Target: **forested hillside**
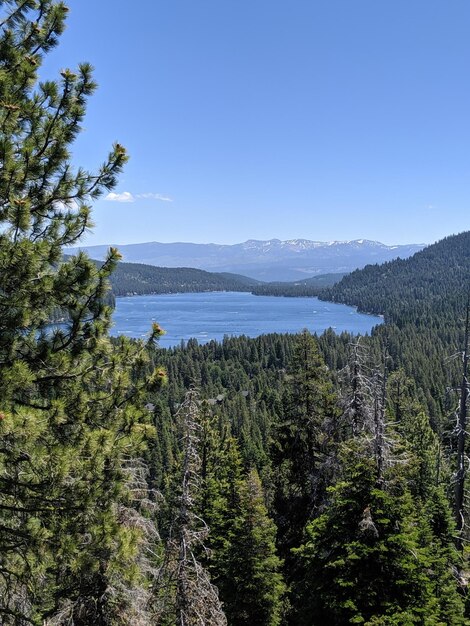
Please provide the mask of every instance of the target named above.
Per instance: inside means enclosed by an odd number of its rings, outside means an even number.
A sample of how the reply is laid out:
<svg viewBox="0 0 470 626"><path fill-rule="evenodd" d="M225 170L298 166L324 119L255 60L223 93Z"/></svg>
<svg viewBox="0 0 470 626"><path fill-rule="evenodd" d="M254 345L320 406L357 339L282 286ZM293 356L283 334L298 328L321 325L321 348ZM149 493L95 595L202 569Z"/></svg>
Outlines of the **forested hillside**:
<svg viewBox="0 0 470 626"><path fill-rule="evenodd" d="M466 301L470 280L470 230L457 235L450 236L404 260L399 259L379 265L369 265L346 276L337 285L325 291L324 299L355 304L363 311L384 315L386 321L402 326L408 322L429 326L429 318L435 319L445 317L452 319L462 308Z"/></svg>
<svg viewBox="0 0 470 626"><path fill-rule="evenodd" d="M453 527L447 495L451 496L452 440L442 441L431 427L419 388L402 370L394 371L384 362L380 340L358 341L347 334L338 337L330 330L316 341L306 332L299 336L268 335L253 339L239 337L200 346L191 340L186 347L157 352L153 359L166 365L169 385L152 398L157 437L148 458L153 486L166 495L177 468L181 447L179 415L188 387L198 385L201 400L196 431L200 433L199 451L205 461L200 477L198 514L210 524L207 543L212 557L204 560L221 594L229 624L319 624L464 624L463 610L452 568L462 564L452 545ZM276 542L257 548L243 522L245 513L229 497L238 481L249 480L254 470L261 477L266 511L276 527ZM283 562L264 559L275 547ZM261 583L271 589L268 602L261 594ZM171 522L160 519L164 538ZM283 592L277 576L280 572L287 585ZM259 519L259 532L268 523ZM240 615L242 600L249 605Z"/></svg>
<svg viewBox="0 0 470 626"><path fill-rule="evenodd" d="M318 348L329 369L324 370L313 340L303 336L269 335L253 339L240 337L201 346L191 340L186 347L157 353L168 372L169 384L155 399L155 419L161 430L150 466L160 468L171 458L177 458L179 445L170 427L188 386L196 384L207 403L204 410L222 438L234 435L245 471L255 467L261 478L268 510L277 528L277 549L285 564L281 570L288 585L288 605L281 623L296 624L398 623L451 624L465 623L454 590L459 587L449 569L444 587L451 604L428 616L420 610L433 583L420 567L434 551L436 567L444 576L450 557L457 569L466 567L452 547L456 454L459 429L454 425L460 397L450 388L461 386L462 358L448 358L464 348L465 288L470 272L468 265L468 233L448 238L407 261L369 267L345 278L327 294L334 299L360 305L358 293L386 316L386 324L375 329L371 337L358 340L345 333L338 337L331 330L318 338ZM380 577L384 567L398 584L396 596L385 597L383 591L391 582ZM170 465L153 476L159 489L165 489L165 476L172 471ZM421 551L415 563L402 561L403 550ZM387 517L405 531L403 535L393 533ZM448 537L431 537L441 523ZM220 563L212 571L217 585L222 575ZM374 516L379 512L387 514L380 528ZM390 541L398 547L395 555L386 547ZM397 591L402 585L410 585L408 595ZM447 274L460 267L458 279ZM402 573L408 570L411 577L406 583ZM380 555L384 549L390 554L383 561ZM225 601L225 587L220 585L221 597ZM416 524L425 534L415 533Z"/></svg>
<svg viewBox="0 0 470 626"><path fill-rule="evenodd" d="M192 268L175 268L157 267L143 264L125 263L119 262L110 279L112 290L115 296L152 294L157 293L177 293L207 291L249 291L249 285L258 282L250 279L245 279L236 275L211 273L206 271Z"/></svg>
<svg viewBox="0 0 470 626"><path fill-rule="evenodd" d="M324 289L333 285L340 281L345 274L343 273L334 273L330 274L324 274L307 279L294 282L280 282L260 283L254 286L250 291L255 295L267 295L291 297L304 297L319 296Z"/></svg>
<svg viewBox="0 0 470 626"><path fill-rule="evenodd" d="M266 283L241 275L226 273L217 273L191 268L179 268L157 267L143 264L119 262L110 278L113 295L118 296L213 291L244 291L259 295L291 296L295 297L304 296L316 296L326 287L333 285L341 279L344 274L326 274L293 283L285 282ZM98 267L102 264L96 260Z"/></svg>
<svg viewBox="0 0 470 626"><path fill-rule="evenodd" d="M470 290L470 231L449 237L417 253L409 259L393 261L382 265L371 265L347 275L336 285L322 292L321 299L357 305L360 310L384 315L386 323L382 328L377 328L377 335L381 341L386 341L394 366L402 366L415 379L426 398L434 421L449 413L451 401L447 389L460 385L461 364L452 357L463 350L465 329L464 317Z"/></svg>

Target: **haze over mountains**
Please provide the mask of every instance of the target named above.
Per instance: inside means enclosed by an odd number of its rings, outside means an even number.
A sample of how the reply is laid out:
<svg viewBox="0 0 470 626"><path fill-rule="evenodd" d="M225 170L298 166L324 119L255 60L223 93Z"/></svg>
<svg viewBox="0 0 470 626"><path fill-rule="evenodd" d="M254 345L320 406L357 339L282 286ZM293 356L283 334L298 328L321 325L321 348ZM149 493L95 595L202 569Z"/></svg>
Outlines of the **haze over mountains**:
<svg viewBox="0 0 470 626"><path fill-rule="evenodd" d="M152 242L117 246L126 262L141 263L165 267L191 267L216 272L228 272L240 274L263 281L294 281L325 273L346 273L369 264L382 263L399 257L404 259L425 247L424 244L416 244L389 246L376 241L364 240L321 242L302 239L286 240L272 239L267 241L249 240L243 243L228 245L223 244L169 243ZM103 260L110 245L72 247L68 252L73 253L79 249L87 251L92 259Z"/></svg>

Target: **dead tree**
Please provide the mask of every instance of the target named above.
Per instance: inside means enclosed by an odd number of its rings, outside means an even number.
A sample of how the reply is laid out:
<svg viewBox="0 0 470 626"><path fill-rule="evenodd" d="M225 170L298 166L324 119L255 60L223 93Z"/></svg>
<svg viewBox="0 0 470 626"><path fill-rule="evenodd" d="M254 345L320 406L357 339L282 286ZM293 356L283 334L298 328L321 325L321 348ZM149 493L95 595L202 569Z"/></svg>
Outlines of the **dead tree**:
<svg viewBox="0 0 470 626"><path fill-rule="evenodd" d="M462 537L464 526L464 500L466 471L466 466L468 461L466 455L466 430L468 411L469 385L468 376L470 313L470 301L467 299L464 340L464 344L462 354L462 378L460 388L460 394L458 411L457 432L457 462L456 475L455 498L455 511L456 527L458 535L457 542L457 547L462 550Z"/></svg>
<svg viewBox="0 0 470 626"><path fill-rule="evenodd" d="M350 351L348 362L344 369L340 372L340 376L342 384L341 402L343 410L343 420L346 437L352 436L353 438L359 435L361 432L370 427L371 421L371 401L373 394L373 384L370 373L370 368L367 364L368 356L368 350L361 342L361 338L349 344Z"/></svg>
<svg viewBox="0 0 470 626"><path fill-rule="evenodd" d="M197 392L192 389L187 393L178 413L182 422L182 460L180 488L175 507L175 516L167 544L165 557L157 582L157 595L159 599L159 617L157 624L174 624L178 626L226 626L226 620L216 587L211 583L208 572L202 566L197 557L197 553L205 550L204 541L208 534L207 525L195 513L195 500L199 486L199 475L201 463L198 450L199 418L199 402Z"/></svg>
<svg viewBox="0 0 470 626"><path fill-rule="evenodd" d="M377 482L379 485L383 484L384 478L384 469L386 449L385 429L386 423L385 408L386 410L386 399L387 377L386 363L387 355L386 348L384 348L382 371L377 371L375 378L374 403L374 448L377 472Z"/></svg>
<svg viewBox="0 0 470 626"><path fill-rule="evenodd" d="M343 417L347 438L362 439L366 442L370 453L375 458L377 483L380 488L384 482L384 469L389 463L396 462L390 459L390 451L394 443L387 428L386 410L387 398L387 344L384 345L381 366L370 364L370 356L367 349L359 340L350 344L350 357L348 363L341 373L343 384L342 402L343 408Z"/></svg>

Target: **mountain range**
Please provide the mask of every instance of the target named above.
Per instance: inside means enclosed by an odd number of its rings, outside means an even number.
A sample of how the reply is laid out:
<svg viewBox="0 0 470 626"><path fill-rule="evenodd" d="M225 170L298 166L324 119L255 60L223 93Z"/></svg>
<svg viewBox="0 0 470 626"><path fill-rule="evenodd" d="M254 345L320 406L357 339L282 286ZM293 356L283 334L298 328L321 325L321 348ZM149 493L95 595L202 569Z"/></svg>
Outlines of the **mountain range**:
<svg viewBox="0 0 470 626"><path fill-rule="evenodd" d="M153 242L121 245L117 246L125 262L140 263L165 267L191 267L216 272L238 273L262 281L299 281L319 274L332 273L346 273L369 264L382 263L399 257L403 259L424 248L424 244L414 244L389 246L379 242L362 239L350 241L339 241L323 242L300 239L285 240L273 239L267 241L251 240L241 243L229 245L224 244L168 243ZM110 245L99 245L68 249L67 253L75 253L79 249L87 251L92 259L103 260Z"/></svg>

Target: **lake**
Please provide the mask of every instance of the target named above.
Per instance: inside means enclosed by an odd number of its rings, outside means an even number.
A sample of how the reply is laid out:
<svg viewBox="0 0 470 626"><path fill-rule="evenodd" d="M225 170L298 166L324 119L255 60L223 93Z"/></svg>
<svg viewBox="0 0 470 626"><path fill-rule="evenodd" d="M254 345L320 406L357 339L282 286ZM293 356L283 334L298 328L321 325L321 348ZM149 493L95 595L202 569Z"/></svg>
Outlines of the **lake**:
<svg viewBox="0 0 470 626"><path fill-rule="evenodd" d="M201 293L189 293L122 297L116 298L116 308L113 315L112 335L125 335L136 338L144 338L149 333L152 322L158 322L168 333L159 341L160 347L171 347L195 337L199 343L205 343L213 339L222 340L225 335L245 335L253 337L268 333L296 333L306 328L319 334L331 326L338 334L345 330L355 334L365 334L382 321L380 317L358 313L354 307L321 301L317 298L258 296L242 292L205 292Z"/></svg>

